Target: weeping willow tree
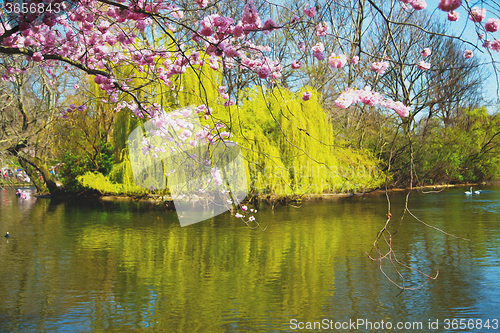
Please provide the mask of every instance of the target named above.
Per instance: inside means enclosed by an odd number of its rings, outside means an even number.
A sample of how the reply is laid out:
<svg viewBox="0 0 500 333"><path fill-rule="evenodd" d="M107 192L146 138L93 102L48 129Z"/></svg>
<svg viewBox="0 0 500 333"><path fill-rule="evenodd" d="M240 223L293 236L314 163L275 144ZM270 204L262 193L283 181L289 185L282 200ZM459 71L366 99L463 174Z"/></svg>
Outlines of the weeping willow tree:
<svg viewBox="0 0 500 333"><path fill-rule="evenodd" d="M182 90L177 92L179 107L190 105L209 104L211 108L211 116L202 122L213 127L218 123L222 123L232 135L232 141L237 142L243 149L243 154L246 161L247 175L251 193L255 195L268 194L288 196L295 195L348 192L361 192L365 189L379 187L383 182L383 177L377 170L378 160L367 151L346 148L346 144L335 135L321 104L321 95L311 87L305 87L298 93L279 87L268 89L258 87L240 92L240 104L225 107L217 88L224 83L211 71L211 77L205 77L205 71L191 72L182 75ZM309 91L313 94L310 100L304 101L301 97L304 91Z"/></svg>
<svg viewBox="0 0 500 333"><path fill-rule="evenodd" d="M311 87L305 87L300 93L294 93L287 89L279 87L268 89L261 87L239 91L239 104L224 107L226 100L222 99L218 89L224 85L222 72L216 73L205 65L198 70L189 69L186 73L171 78L172 84L166 87L159 79L157 85L148 85L148 90L138 92L139 98L162 106L166 111L188 106L208 105L211 110L210 116L206 117L200 113L201 124L213 127L219 122L226 126L220 130L232 133L231 140L237 143L242 149L246 167L250 193L257 195L293 196L308 194L360 192L367 188L375 188L381 185L383 180L377 169L378 160L367 151L347 148L346 144L336 136L321 105L321 95ZM117 184L116 191L137 191L128 150L128 136L132 130L141 125L145 120L134 117L131 111L125 107L114 119L111 137L115 153L115 163L107 179ZM123 77L129 77L135 85L140 85L142 81L151 80L148 73L136 73L133 68L122 67ZM89 187L100 187L92 175L83 180ZM306 90L311 92L311 100L304 101L301 97ZM114 106L108 104L100 106L111 110ZM98 98L95 103L105 103Z"/></svg>

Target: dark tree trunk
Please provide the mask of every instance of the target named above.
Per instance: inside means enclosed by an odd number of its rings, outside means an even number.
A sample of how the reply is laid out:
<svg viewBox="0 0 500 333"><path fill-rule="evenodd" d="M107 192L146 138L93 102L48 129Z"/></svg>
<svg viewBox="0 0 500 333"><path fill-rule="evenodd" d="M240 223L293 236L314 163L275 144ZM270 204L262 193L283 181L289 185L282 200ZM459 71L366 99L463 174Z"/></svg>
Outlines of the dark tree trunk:
<svg viewBox="0 0 500 333"><path fill-rule="evenodd" d="M47 187L44 182L39 176L36 172L35 168L33 166L23 159L18 157L17 159L26 173L30 179L32 183L36 188L38 193L42 193L46 191Z"/></svg>
<svg viewBox="0 0 500 333"><path fill-rule="evenodd" d="M9 148L8 151L14 155L18 160L26 172L37 189L37 191L41 193L48 189L49 193L53 196L58 196L63 192L57 185L53 177L44 162L40 158L31 156L22 151L25 145L23 144L19 144L14 147ZM35 172L38 171L42 177L40 180L40 176Z"/></svg>
<svg viewBox="0 0 500 333"><path fill-rule="evenodd" d="M61 192L56 183L53 177L50 173L47 167L43 161L37 157L33 157L19 150L17 157L20 162L24 161L29 164L40 173L45 184L51 195L57 195ZM37 176L35 172L35 177Z"/></svg>

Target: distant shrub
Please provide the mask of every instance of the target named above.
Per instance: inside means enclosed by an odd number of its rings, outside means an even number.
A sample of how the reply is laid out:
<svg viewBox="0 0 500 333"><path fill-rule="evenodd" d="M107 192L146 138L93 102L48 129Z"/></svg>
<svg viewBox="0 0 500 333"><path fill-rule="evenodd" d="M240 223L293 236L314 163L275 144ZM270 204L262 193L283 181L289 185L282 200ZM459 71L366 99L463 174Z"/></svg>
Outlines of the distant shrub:
<svg viewBox="0 0 500 333"><path fill-rule="evenodd" d="M85 188L94 189L100 191L101 193L108 194L118 195L119 194L142 194L146 192L146 190L137 186L128 186L124 184L118 184L112 181L106 176L101 173L97 172L86 172L85 174L77 177L76 179L81 186Z"/></svg>

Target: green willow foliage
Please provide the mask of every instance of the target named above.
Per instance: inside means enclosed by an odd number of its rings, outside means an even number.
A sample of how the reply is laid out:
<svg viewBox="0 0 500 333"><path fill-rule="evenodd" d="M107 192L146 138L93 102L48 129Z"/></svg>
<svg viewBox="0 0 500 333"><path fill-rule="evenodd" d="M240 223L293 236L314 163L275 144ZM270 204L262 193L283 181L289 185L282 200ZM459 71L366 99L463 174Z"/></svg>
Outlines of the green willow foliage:
<svg viewBox="0 0 500 333"><path fill-rule="evenodd" d="M346 148L344 143L336 137L321 105L319 93L310 87L305 87L298 93L293 93L287 89L278 87L264 91L259 88L245 90L239 93L240 103L229 108L222 105L224 101L218 100L217 88L209 82L218 82L212 78L205 78L203 72L183 76L183 90L178 93L180 105L190 105L209 104L212 108L212 116L206 123L213 124L221 121L233 135L232 139L242 147L247 168L251 193L255 195L262 194L269 194L289 196L296 195L347 192L361 192L366 189L379 187L385 179L378 171L378 160L367 151ZM301 97L304 91L312 91L312 98L304 102Z"/></svg>
<svg viewBox="0 0 500 333"><path fill-rule="evenodd" d="M258 88L239 91L239 103L228 108L223 106L224 101L219 98L218 86L223 84L221 75L216 75L210 70L190 71L173 81L174 86L169 89L159 86L143 94L153 96L156 103L166 105L173 109L185 106L205 104L211 107L212 115L208 121L202 118L202 124L213 125L220 121L228 127L220 131L229 131L233 134L232 139L240 145L245 159L250 190L253 195L292 196L310 194L349 192L362 192L366 189L379 187L385 179L378 169L378 160L367 151L346 148L344 143L336 137L321 106L319 93L309 87L298 93L293 93L286 89L280 87L264 91ZM88 187L111 193L138 191L131 169L127 146L128 134L143 121L132 117L129 111L123 110L115 118L111 140L115 149L115 164L101 187L94 174L89 173L78 179ZM304 101L300 98L305 90L311 91L313 96L309 101ZM139 81L144 79L128 72L127 76ZM108 182L116 184L116 188L110 188Z"/></svg>

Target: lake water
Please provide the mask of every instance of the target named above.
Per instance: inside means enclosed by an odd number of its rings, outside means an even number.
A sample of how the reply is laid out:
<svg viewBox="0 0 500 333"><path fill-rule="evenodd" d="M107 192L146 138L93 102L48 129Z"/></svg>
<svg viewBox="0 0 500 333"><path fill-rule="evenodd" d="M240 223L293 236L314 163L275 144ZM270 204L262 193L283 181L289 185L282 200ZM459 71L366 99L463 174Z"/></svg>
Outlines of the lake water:
<svg viewBox="0 0 500 333"><path fill-rule="evenodd" d="M406 214L399 230L393 237L393 247L400 262L433 276L439 269L439 276L420 289L401 292L381 272L377 261L371 261L364 252L370 252L375 237L386 221L387 203L385 196L352 197L329 202L311 202L296 206L278 206L274 208L261 204L256 217L262 222L270 222L267 231L251 230L228 213L181 229L175 214L135 203L54 203L47 199L19 200L12 189L0 189L0 232L4 235L8 230L13 237L0 239L0 332L231 332L332 331L352 332L371 331L498 332L500 316L500 187L485 187L480 195L466 196L463 188L447 189L440 193L411 192L409 207L415 215L426 222L469 241L454 238L427 227ZM415 287L426 281L423 275L399 266L407 287ZM393 221L398 221L404 205L404 193L393 193L391 197ZM466 319L467 329L453 329L451 319ZM401 282L387 260L383 267L395 282ZM314 328L314 322L321 323L323 329L300 330L299 327ZM408 330L396 330L397 323L415 327ZM438 330L430 330L429 323L438 323Z"/></svg>

